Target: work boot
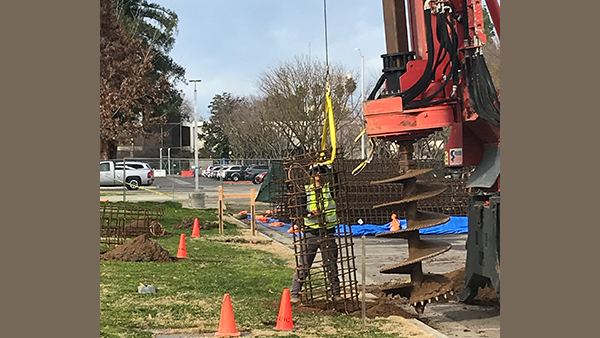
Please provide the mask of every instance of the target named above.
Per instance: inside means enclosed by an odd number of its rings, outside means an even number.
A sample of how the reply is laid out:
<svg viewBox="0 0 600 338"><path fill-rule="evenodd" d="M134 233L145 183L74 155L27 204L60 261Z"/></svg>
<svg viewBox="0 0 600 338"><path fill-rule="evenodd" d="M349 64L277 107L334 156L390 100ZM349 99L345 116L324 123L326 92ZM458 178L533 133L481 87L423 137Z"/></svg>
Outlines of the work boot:
<svg viewBox="0 0 600 338"><path fill-rule="evenodd" d="M300 298L297 296L291 296L290 301L292 304L296 304L300 303Z"/></svg>
<svg viewBox="0 0 600 338"><path fill-rule="evenodd" d="M339 295L335 295L333 298L333 301L336 302L340 302L345 301L345 298Z"/></svg>

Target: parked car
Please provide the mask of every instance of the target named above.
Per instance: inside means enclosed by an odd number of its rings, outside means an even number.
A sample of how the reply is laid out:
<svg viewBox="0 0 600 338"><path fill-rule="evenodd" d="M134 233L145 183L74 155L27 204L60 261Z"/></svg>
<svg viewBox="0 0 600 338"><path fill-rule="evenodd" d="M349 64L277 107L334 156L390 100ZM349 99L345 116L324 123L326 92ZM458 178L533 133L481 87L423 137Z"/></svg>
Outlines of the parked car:
<svg viewBox="0 0 600 338"><path fill-rule="evenodd" d="M137 190L139 186L150 185L154 182L154 175L152 170L145 167L140 169L132 167L129 162L127 162L124 169L122 161L119 166L112 161L100 161L100 186L114 186L123 185L123 171L125 171L125 180L127 189L132 190Z"/></svg>
<svg viewBox="0 0 600 338"><path fill-rule="evenodd" d="M222 171L222 176L224 180L231 180L236 182L243 178L244 174L244 169L246 168L240 165L233 165Z"/></svg>
<svg viewBox="0 0 600 338"><path fill-rule="evenodd" d="M217 171L216 178L219 179L223 178L224 172L226 170L229 168L229 165L223 165L225 166L221 166L221 168Z"/></svg>
<svg viewBox="0 0 600 338"><path fill-rule="evenodd" d="M266 176L268 172L263 172L261 173L256 175L252 182L255 184L260 184L264 181L264 177Z"/></svg>
<svg viewBox="0 0 600 338"><path fill-rule="evenodd" d="M211 172L214 167L214 166L210 165L212 166L208 166L204 171L202 171L201 175L205 177L209 177L209 176Z"/></svg>
<svg viewBox="0 0 600 338"><path fill-rule="evenodd" d="M221 172L226 169L229 166L223 165L220 166L215 168L215 170L213 170L212 178L220 179L221 177Z"/></svg>
<svg viewBox="0 0 600 338"><path fill-rule="evenodd" d="M244 179L252 181L254 181L255 176L261 173L266 172L268 171L269 167L268 165L250 165L245 171Z"/></svg>
<svg viewBox="0 0 600 338"><path fill-rule="evenodd" d="M217 173L221 168L221 166L216 166L212 168L210 173L209 174L209 178L216 178Z"/></svg>

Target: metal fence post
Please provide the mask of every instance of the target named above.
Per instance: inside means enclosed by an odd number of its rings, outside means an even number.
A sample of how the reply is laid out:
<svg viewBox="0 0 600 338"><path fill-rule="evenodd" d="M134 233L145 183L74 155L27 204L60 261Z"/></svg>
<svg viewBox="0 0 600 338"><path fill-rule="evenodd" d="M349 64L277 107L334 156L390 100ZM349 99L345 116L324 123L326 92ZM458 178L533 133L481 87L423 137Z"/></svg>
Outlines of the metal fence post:
<svg viewBox="0 0 600 338"><path fill-rule="evenodd" d="M126 158L123 158L123 194L123 202L127 201L126 200Z"/></svg>
<svg viewBox="0 0 600 338"><path fill-rule="evenodd" d="M219 222L219 232L222 236L224 232L223 217L223 187L219 185L218 194L218 202Z"/></svg>
<svg viewBox="0 0 600 338"><path fill-rule="evenodd" d="M255 189L253 188L251 188L251 197L250 195L251 203L251 235L254 236L255 236L255 223L256 219L255 214Z"/></svg>

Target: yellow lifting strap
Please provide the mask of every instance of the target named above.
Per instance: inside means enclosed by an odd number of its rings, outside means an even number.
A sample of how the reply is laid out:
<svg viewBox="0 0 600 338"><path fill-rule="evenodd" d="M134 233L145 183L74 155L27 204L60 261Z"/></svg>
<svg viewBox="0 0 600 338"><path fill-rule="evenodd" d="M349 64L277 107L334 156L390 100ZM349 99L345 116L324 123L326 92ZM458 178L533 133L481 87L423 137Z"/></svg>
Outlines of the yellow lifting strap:
<svg viewBox="0 0 600 338"><path fill-rule="evenodd" d="M369 138L369 142L371 147L367 156L365 160L358 165L357 167L353 169L352 174L354 176L358 175L371 160L374 149L374 144L371 138ZM366 129L363 129L354 140L354 142L357 142L366 133Z"/></svg>
<svg viewBox="0 0 600 338"><path fill-rule="evenodd" d="M325 118L322 137L320 158L319 160L323 162L317 163L320 165L328 165L332 164L335 158L337 145L336 138L335 122L330 93L331 90L330 85L328 80L326 83L326 91L325 96L326 100L325 113ZM324 159L325 155L324 151L327 145L327 137L328 129L330 138L332 150L331 157L329 160L323 161Z"/></svg>

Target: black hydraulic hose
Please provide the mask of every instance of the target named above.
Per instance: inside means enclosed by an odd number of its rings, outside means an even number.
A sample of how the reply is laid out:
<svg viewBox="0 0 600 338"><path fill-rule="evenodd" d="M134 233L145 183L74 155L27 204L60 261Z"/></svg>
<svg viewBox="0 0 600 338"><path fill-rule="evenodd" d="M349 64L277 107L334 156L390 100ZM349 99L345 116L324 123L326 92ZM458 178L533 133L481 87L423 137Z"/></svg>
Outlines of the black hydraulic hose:
<svg viewBox="0 0 600 338"><path fill-rule="evenodd" d="M434 105L450 102L453 102L458 101L458 98L447 98L442 100L427 102L419 101L409 105L405 106L405 109L414 109L421 108Z"/></svg>
<svg viewBox="0 0 600 338"><path fill-rule="evenodd" d="M420 101L405 105L406 109L412 109L429 105L426 103L439 94L448 84L451 78L454 78L454 83L458 83L458 67L459 63L458 56L458 46L454 43L452 41L447 31L447 27L449 27L453 33L453 37L456 32L444 14L439 14L438 17L438 27L442 26L439 23L443 23L444 33L439 35L440 41L440 46L447 50L447 54L450 54L450 59L446 65L443 72L445 75L448 64L452 64L449 76L447 76L443 84L432 94ZM456 73L456 78L453 77ZM441 101L435 101L439 103Z"/></svg>
<svg viewBox="0 0 600 338"><path fill-rule="evenodd" d="M460 60L458 54L458 50L459 44L457 31L451 23L452 22L448 22L449 27L450 26L452 34L453 46L452 50L454 53L453 58L454 56L454 60L453 63L456 63L456 67L454 73L450 73L452 74L453 83L458 85L459 79L459 70Z"/></svg>
<svg viewBox="0 0 600 338"><path fill-rule="evenodd" d="M476 113L482 117L483 119L496 126L500 126L500 106L496 91L483 55L470 55L471 53L468 49L465 54L465 76L470 101ZM465 47L469 46L468 42L470 39L468 21L467 0L463 0L463 11L461 22L463 26L463 38L465 42Z"/></svg>
<svg viewBox="0 0 600 338"><path fill-rule="evenodd" d="M481 55L478 61L477 68L478 66L478 73L481 81L478 83L484 99L482 102L484 108L491 116L494 122L500 123L500 105L499 101L497 97L497 93L483 55Z"/></svg>
<svg viewBox="0 0 600 338"><path fill-rule="evenodd" d="M434 68L434 73L435 75L435 71L440 64L448 53L445 43L444 36L442 32L441 25L439 24L440 20L440 14L438 14L438 19L437 21L438 23L436 27L436 35L437 39L440 43L440 48L436 57L436 62ZM442 52L444 52L444 54L442 57Z"/></svg>
<svg viewBox="0 0 600 338"><path fill-rule="evenodd" d="M496 92L484 59L483 55L476 55L470 61L469 59L467 66L469 70L468 83L469 94L470 100L477 114L481 116L483 119L496 126L500 126L500 118L499 103Z"/></svg>
<svg viewBox="0 0 600 338"><path fill-rule="evenodd" d="M385 74L382 74L378 80L374 88L371 92L367 99L368 100L374 100L377 93L385 81L386 77L385 78Z"/></svg>
<svg viewBox="0 0 600 338"><path fill-rule="evenodd" d="M426 36L428 52L428 59L425 71L417 82L411 87L405 91L400 94L403 98L404 102L409 102L424 91L429 84L433 76L432 69L435 53L434 49L433 36L431 21L431 9L427 9L424 13L425 14Z"/></svg>

